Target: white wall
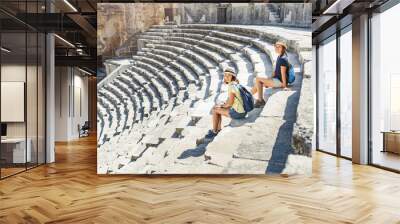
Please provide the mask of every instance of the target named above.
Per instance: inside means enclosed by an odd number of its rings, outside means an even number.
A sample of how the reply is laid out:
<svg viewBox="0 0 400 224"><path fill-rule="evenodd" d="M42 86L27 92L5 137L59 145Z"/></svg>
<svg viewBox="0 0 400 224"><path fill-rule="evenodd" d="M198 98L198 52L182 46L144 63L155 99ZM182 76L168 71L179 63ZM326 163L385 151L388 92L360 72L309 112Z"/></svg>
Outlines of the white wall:
<svg viewBox="0 0 400 224"><path fill-rule="evenodd" d="M27 66L19 64L3 64L1 67L1 81L6 82L26 82L25 77L26 79L26 72L27 70L30 75L36 68L32 66ZM26 122L7 122L8 127L7 128L7 133L8 137L25 137L25 130ZM28 90L27 97L28 104L33 101L31 98L36 98L36 88L32 94ZM35 120L36 124L36 114L27 113L28 119L29 122ZM7 108L1 108L1 110L7 110ZM36 85L36 81L32 84ZM29 105L35 107L37 105ZM32 124L28 126L32 128ZM31 84L33 83L28 83Z"/></svg>
<svg viewBox="0 0 400 224"><path fill-rule="evenodd" d="M86 120L87 122L88 120L88 78L82 75L81 71L76 70L75 69L74 81L73 86L74 84L74 96L72 96L73 102L74 107L73 107L71 111L72 111L71 127L72 127L71 134L74 138L78 138L79 133L77 128L78 124L82 126ZM77 71L80 73L76 74Z"/></svg>
<svg viewBox="0 0 400 224"><path fill-rule="evenodd" d="M316 96L316 92L317 86L316 77L317 73L316 68L317 68L316 63L316 56L317 50L315 45L312 45L312 77L311 75L312 83L312 89L314 110L314 126L313 135L312 146L312 150L316 150L316 119L317 115L316 110L317 112L316 104L317 106Z"/></svg>
<svg viewBox="0 0 400 224"><path fill-rule="evenodd" d="M7 122L7 137L12 138L24 138L25 134L29 140L31 150L32 160L34 163L38 157L38 163L44 163L45 158L44 153L45 155L45 119L44 110L45 105L44 74L41 66L20 64L16 63L11 63L7 64L2 64L1 69L1 82L24 82L26 85L26 100L23 104L21 113L26 113L26 120L19 122ZM1 110L13 113L13 111L6 111L8 110L14 110L9 107L2 107ZM20 94L24 94L24 90L19 90ZM2 98L8 96L2 94Z"/></svg>
<svg viewBox="0 0 400 224"><path fill-rule="evenodd" d="M84 122L88 120L88 78L81 72L77 69L72 67L56 67L55 100L55 141L67 141L79 138L78 125L83 125Z"/></svg>
<svg viewBox="0 0 400 224"><path fill-rule="evenodd" d="M3 64L1 67L1 81L12 81L25 82L26 68L24 63L24 65L12 64ZM7 133L8 137L25 137L25 122L12 122L7 124ZM7 108L1 108L1 110L7 110Z"/></svg>
<svg viewBox="0 0 400 224"><path fill-rule="evenodd" d="M69 115L68 106L69 108L68 102L69 98L68 91L69 93L68 87L70 83L69 78L70 80L69 73L69 67L56 67L55 70L55 128L55 141L63 141L68 139L68 119Z"/></svg>

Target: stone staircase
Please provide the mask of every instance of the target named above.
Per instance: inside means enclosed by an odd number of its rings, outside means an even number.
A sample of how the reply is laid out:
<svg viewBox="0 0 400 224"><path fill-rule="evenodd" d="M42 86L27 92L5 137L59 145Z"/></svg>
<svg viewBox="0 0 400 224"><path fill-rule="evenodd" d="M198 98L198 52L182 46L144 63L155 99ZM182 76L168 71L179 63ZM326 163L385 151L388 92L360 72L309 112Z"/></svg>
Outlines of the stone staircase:
<svg viewBox="0 0 400 224"><path fill-rule="evenodd" d="M140 174L163 173L279 173L285 166L287 155L291 153L290 141L294 123L296 119L296 110L302 82L302 58L295 49L288 53L290 62L294 65L297 78L290 91L266 90L265 97L267 104L263 109L254 109L245 120L231 120L223 117L224 127L220 134L212 141L203 138L212 125L211 109L216 102L226 100L227 90L222 81L224 68L230 67L236 71L241 84L248 88L252 88L254 78L258 76L270 76L276 57L273 48L273 43L277 37L258 30L208 24L192 24L182 25L171 24L167 25L155 25L138 37L139 47L138 54L133 56L129 67L111 78L98 89L98 173Z"/></svg>
<svg viewBox="0 0 400 224"><path fill-rule="evenodd" d="M267 8L269 13L269 19L271 23L278 23L276 24L280 23L280 15L278 14L278 10L275 5L271 4L267 4Z"/></svg>

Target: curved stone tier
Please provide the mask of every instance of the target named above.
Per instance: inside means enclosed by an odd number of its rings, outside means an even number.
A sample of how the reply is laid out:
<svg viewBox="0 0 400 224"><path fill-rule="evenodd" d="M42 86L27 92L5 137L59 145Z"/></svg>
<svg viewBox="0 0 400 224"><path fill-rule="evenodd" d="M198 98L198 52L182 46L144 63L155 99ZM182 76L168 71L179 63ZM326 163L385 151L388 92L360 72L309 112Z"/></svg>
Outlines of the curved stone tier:
<svg viewBox="0 0 400 224"><path fill-rule="evenodd" d="M292 131L302 80L302 58L299 53L296 41L289 41L289 60L295 67L297 78L290 91L266 90L265 98L269 100L265 108L253 110L246 119L239 121L223 119L225 128L211 143L203 138L211 126L211 109L214 104L226 98L226 88L223 84L223 70L229 67L237 71L239 82L248 88L252 88L255 77L271 75L276 56L272 44L278 39L275 35L258 30L230 26L189 24L191 25L157 25L140 35L138 40L139 50L133 57L127 69L115 74L98 88L98 173L256 173L275 172L276 166L270 167L275 148L279 147L289 155L288 145L274 146L284 136L290 138L291 133L281 133L280 129Z"/></svg>

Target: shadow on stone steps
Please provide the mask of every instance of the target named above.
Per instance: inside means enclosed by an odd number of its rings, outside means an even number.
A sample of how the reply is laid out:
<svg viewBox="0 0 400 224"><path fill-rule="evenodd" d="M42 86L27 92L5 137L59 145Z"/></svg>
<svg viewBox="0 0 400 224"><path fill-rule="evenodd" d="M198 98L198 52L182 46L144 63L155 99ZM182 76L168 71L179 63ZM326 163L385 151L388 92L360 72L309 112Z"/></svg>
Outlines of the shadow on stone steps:
<svg viewBox="0 0 400 224"><path fill-rule="evenodd" d="M205 143L194 148L185 150L178 158L179 159L186 159L190 157L198 157L203 156L206 150L206 147Z"/></svg>
<svg viewBox="0 0 400 224"><path fill-rule="evenodd" d="M288 98L283 119L285 122L279 129L278 135L274 144L271 158L270 159L265 173L273 174L277 174L281 173L284 169L289 155L294 151L291 142L293 131L294 124L296 119L296 113L300 95L300 91L297 90L295 94L292 95Z"/></svg>

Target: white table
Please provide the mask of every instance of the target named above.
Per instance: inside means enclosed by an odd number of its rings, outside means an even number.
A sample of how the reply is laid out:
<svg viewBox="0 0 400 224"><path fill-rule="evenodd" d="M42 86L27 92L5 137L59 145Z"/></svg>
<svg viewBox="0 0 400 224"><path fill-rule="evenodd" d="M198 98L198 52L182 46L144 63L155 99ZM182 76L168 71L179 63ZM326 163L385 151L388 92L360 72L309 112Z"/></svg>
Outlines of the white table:
<svg viewBox="0 0 400 224"><path fill-rule="evenodd" d="M2 150L3 152L3 147L13 147L12 150L12 162L15 163L22 163L31 162L31 145L32 143L30 138L27 138L26 142L25 143L25 138L4 138L6 139L1 139ZM25 144L28 143L26 148L26 152L25 149Z"/></svg>

